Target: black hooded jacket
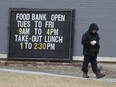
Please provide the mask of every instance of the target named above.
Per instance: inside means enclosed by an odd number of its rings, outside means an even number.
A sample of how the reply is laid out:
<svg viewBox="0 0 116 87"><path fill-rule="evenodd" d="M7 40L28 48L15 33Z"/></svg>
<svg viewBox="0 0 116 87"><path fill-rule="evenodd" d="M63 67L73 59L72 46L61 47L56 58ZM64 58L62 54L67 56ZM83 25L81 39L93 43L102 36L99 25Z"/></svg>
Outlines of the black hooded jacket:
<svg viewBox="0 0 116 87"><path fill-rule="evenodd" d="M99 42L100 38L97 32L96 33L92 33L92 30L97 30L98 32L99 29L96 23L92 23L89 28L88 31L83 34L81 42L83 46L83 54L86 55L93 55L91 56L96 55L99 53L99 49L100 47ZM89 43L94 40L95 40L96 42L97 43L93 46Z"/></svg>

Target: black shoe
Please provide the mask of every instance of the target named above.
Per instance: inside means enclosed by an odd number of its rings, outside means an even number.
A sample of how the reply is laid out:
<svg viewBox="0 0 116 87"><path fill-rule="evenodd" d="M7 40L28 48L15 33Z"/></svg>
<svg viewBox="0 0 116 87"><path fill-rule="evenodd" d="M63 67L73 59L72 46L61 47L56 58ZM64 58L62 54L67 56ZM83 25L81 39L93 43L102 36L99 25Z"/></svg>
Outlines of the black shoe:
<svg viewBox="0 0 116 87"><path fill-rule="evenodd" d="M96 75L97 80L98 79L99 79L105 76L105 74L100 74L102 73Z"/></svg>
<svg viewBox="0 0 116 87"><path fill-rule="evenodd" d="M83 73L83 78L89 78L88 74L87 73Z"/></svg>

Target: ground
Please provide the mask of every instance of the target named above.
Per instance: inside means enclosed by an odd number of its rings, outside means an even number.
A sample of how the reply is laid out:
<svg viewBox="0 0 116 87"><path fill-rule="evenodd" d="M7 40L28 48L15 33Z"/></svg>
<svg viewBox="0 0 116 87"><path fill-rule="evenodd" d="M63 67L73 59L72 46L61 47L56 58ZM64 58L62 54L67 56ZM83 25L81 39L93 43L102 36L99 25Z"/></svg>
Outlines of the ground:
<svg viewBox="0 0 116 87"><path fill-rule="evenodd" d="M1 64L0 68L1 67L2 68L6 68L19 69L24 70L35 71L44 72L56 74L66 75L77 76L82 77L82 73L81 69L82 65L82 62L65 63L61 62L60 63L58 62L41 62L25 61L1 61L0 65ZM105 73L106 74L105 78L111 78L109 79L116 78L116 64L114 63L98 63L98 67L101 68L102 73ZM95 76L91 69L91 65L89 65L89 73L90 77L95 78Z"/></svg>
<svg viewBox="0 0 116 87"><path fill-rule="evenodd" d="M89 80L84 80L76 78L72 78L58 77L46 76L40 75L36 75L24 74L4 72L0 72L0 87L116 87L116 83L107 82L99 81L91 80L87 79Z"/></svg>
<svg viewBox="0 0 116 87"><path fill-rule="evenodd" d="M90 64L89 67L89 72L90 78L88 79L83 79L82 76L81 65L82 67L82 62L66 63L59 62L61 63L53 62L42 62L24 61L0 61L0 68L3 69L5 68L6 69L23 70L28 71L43 72L55 74L69 76L77 77L76 78L72 78L59 76L39 75L28 74L22 73L11 72L3 71L1 69L0 74L0 87L116 87L116 64L114 63L99 63L99 66L101 69L103 71L101 72L106 74L106 77L105 77L101 80L97 80L95 77L95 76L91 69ZM106 81L109 79L115 79L113 83L112 80L108 81ZM108 79L106 80L104 79ZM92 78L94 79L91 79Z"/></svg>

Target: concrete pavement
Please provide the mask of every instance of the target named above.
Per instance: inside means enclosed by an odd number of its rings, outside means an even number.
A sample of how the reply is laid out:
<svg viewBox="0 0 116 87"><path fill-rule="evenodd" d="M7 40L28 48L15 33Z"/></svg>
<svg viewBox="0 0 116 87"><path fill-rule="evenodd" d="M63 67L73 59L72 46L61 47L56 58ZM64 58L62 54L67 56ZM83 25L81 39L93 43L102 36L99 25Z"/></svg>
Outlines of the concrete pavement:
<svg viewBox="0 0 116 87"><path fill-rule="evenodd" d="M23 70L10 69L4 68L0 68L0 72L10 72L22 74L28 74L35 75L39 75L52 76L58 77L71 78L75 78L80 79L87 80L91 79L89 80L102 81L107 82L116 83L116 78L113 79L105 78L98 79L94 78L90 78L86 79L81 77L82 76L77 76L63 75L55 74L42 72L29 71Z"/></svg>

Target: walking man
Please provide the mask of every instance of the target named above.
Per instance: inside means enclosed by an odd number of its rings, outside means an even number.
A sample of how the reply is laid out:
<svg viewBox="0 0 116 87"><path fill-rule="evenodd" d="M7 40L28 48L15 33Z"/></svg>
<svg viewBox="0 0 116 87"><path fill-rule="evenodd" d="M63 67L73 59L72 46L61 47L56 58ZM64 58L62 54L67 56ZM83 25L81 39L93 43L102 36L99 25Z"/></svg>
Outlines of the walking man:
<svg viewBox="0 0 116 87"><path fill-rule="evenodd" d="M90 26L88 30L88 31L83 34L81 42L83 46L83 51L84 59L82 68L83 74L83 78L89 78L88 73L88 65L90 61L92 68L92 69L95 74L96 74L96 78L98 79L104 77L105 75L106 74L101 74L101 73L98 68L97 63L97 56L99 52L100 45L99 42L100 38L97 32L99 29L96 23L92 23L91 25L90 23Z"/></svg>

